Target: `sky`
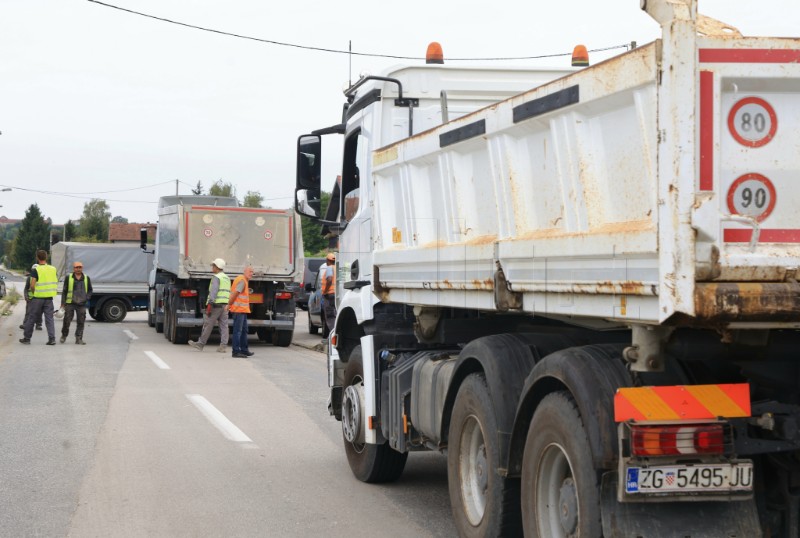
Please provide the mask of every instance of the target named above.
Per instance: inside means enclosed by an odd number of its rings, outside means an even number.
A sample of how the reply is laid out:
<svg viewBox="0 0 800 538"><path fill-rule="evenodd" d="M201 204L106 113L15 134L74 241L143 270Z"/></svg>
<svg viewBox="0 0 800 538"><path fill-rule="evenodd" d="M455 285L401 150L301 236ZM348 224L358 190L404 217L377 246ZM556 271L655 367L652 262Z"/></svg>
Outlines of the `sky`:
<svg viewBox="0 0 800 538"><path fill-rule="evenodd" d="M423 62L358 56L281 46L189 28L129 13L86 0L0 0L0 190L0 215L19 220L33 202L56 224L80 218L85 203L93 198L107 199L112 216L123 216L131 222L156 222L158 196L189 193L199 180L205 189L219 179L233 184L240 199L249 191L259 191L270 208L292 207L296 139L301 134L340 122L344 88L362 73L378 74L392 66ZM580 42L591 50L618 46L612 51L589 54L593 63L625 51L619 46L634 41L644 45L660 36L659 26L639 8L639 0L590 0L521 2L517 0L377 2L373 0L282 2L254 0L107 0L108 4L184 23L260 39L328 49L374 54L422 57L429 42L440 41L446 58L518 57L568 53ZM800 36L800 3L796 0L762 0L757 4L741 0L699 0L700 12L738 27L745 35ZM499 64L513 66L568 67L569 56ZM335 178L338 159L326 157L324 174ZM489 65L486 60L457 65Z"/></svg>

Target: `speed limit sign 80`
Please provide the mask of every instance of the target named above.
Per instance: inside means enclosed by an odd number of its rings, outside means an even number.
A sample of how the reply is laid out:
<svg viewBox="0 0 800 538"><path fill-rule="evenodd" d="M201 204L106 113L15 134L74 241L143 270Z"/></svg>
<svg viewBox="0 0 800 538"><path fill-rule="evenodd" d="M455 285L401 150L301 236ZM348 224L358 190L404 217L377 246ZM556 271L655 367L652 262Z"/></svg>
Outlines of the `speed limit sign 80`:
<svg viewBox="0 0 800 538"><path fill-rule="evenodd" d="M751 217L760 222L766 219L773 211L777 198L774 186L768 178L760 174L750 173L737 178L732 184L728 191L727 198L728 209L732 215Z"/></svg>
<svg viewBox="0 0 800 538"><path fill-rule="evenodd" d="M760 147L769 143L776 134L778 123L777 115L771 105L763 99L758 97L748 97L737 101L730 111L728 118L728 128L734 139L741 144L748 147Z"/></svg>

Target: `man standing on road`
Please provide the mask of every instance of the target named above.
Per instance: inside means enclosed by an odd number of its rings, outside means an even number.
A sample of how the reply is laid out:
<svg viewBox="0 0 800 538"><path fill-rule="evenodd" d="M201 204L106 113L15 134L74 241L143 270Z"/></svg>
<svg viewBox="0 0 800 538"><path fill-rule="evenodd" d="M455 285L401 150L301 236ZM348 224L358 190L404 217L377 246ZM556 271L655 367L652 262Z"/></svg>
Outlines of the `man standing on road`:
<svg viewBox="0 0 800 538"><path fill-rule="evenodd" d="M326 265L323 269L322 286L321 294L323 299L323 310L328 331L332 331L334 327L336 316L335 289L336 285L335 264L335 254L331 252L326 255Z"/></svg>
<svg viewBox="0 0 800 538"><path fill-rule="evenodd" d="M60 308L65 310L61 334L60 343L65 343L73 317L76 316L75 343L79 345L86 345L82 338L83 334L86 316L86 304L91 299L92 289L91 281L88 275L84 275L82 262L76 261L73 265L73 273L68 276L64 283Z"/></svg>
<svg viewBox="0 0 800 538"><path fill-rule="evenodd" d="M30 292L32 296L30 315L25 321L23 338L19 341L24 344L30 344L36 319L43 315L48 335L47 345L56 345L55 335L53 297L57 295L57 275L56 268L47 264L47 252L43 250L37 250L37 256L38 266L31 271Z"/></svg>
<svg viewBox="0 0 800 538"><path fill-rule="evenodd" d="M245 358L255 354L249 350L247 338L248 332L247 315L251 312L249 302L249 281L253 275L253 268L249 265L245 267L243 274L236 277L231 287L231 293L229 301L229 310L233 315L232 353L232 357L237 358Z"/></svg>
<svg viewBox="0 0 800 538"><path fill-rule="evenodd" d="M228 320L228 304L230 296L231 284L230 278L224 273L225 261L218 257L212 262L211 269L213 274L210 282L206 310L201 335L199 341L187 341L190 346L202 351L210 336L215 324L219 326L220 336L220 345L217 350L220 354L225 352L229 337Z"/></svg>
<svg viewBox="0 0 800 538"><path fill-rule="evenodd" d="M30 287L31 273L27 271L26 276L27 274L23 293L24 299L26 303L26 308L23 323L18 327L24 330L24 326L25 322L30 314L30 310L32 295L30 291ZM35 326L36 330L42 330L42 320L41 315L36 321ZM33 264L31 270L38 268L38 264Z"/></svg>

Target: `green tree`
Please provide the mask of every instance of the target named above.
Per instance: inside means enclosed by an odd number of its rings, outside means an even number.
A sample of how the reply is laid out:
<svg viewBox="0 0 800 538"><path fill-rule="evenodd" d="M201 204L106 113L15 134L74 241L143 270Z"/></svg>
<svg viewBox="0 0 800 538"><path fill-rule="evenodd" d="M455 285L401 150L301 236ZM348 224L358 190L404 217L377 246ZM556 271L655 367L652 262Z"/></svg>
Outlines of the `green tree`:
<svg viewBox="0 0 800 538"><path fill-rule="evenodd" d="M227 182L223 182L223 179L218 179L209 189L208 194L212 196L230 197L234 197L234 189L232 184Z"/></svg>
<svg viewBox="0 0 800 538"><path fill-rule="evenodd" d="M323 256L328 252L328 240L322 234L322 225L305 216L301 216L301 224L305 257L306 256L310 257ZM331 194L323 191L321 194L321 207L326 208L330 202Z"/></svg>
<svg viewBox="0 0 800 538"><path fill-rule="evenodd" d="M64 241L75 241L75 238L78 237L78 228L72 220L68 220L65 225L64 230Z"/></svg>
<svg viewBox="0 0 800 538"><path fill-rule="evenodd" d="M79 229L79 235L83 238L92 238L98 242L104 242L108 241L109 224L111 217L108 204L105 200L94 199L85 203Z"/></svg>
<svg viewBox="0 0 800 538"><path fill-rule="evenodd" d="M129 220L126 218L122 216L114 216L111 220L112 223L117 223L128 224Z"/></svg>
<svg viewBox="0 0 800 538"><path fill-rule="evenodd" d="M248 191L245 196L242 204L244 207L257 208L263 208L262 204L265 198L257 191Z"/></svg>
<svg viewBox="0 0 800 538"><path fill-rule="evenodd" d="M36 257L36 251L40 249L48 250L50 239L50 225L44 218L37 204L32 204L27 210L23 219L18 233L12 244L10 262L10 266L18 269L22 269L35 263Z"/></svg>
<svg viewBox="0 0 800 538"><path fill-rule="evenodd" d="M196 187L192 189L191 190L192 194L197 195L202 195L203 193L203 188L202 183L198 180Z"/></svg>

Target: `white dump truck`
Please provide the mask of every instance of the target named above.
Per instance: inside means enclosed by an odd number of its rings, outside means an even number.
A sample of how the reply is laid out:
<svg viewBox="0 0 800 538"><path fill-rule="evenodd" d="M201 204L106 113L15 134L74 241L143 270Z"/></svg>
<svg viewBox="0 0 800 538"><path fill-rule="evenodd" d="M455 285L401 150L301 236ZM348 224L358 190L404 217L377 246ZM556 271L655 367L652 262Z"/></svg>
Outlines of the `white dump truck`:
<svg viewBox="0 0 800 538"><path fill-rule="evenodd" d="M294 211L240 207L235 198L187 195L162 197L159 201L158 220L154 257L154 268L150 276L150 293L148 311L148 324L164 334L168 340L176 344L186 344L192 331L202 327L204 307L208 296L212 260L222 258L226 263L225 271L232 279L251 264L255 273L250 282L250 300L251 312L248 316L248 326L261 340L285 347L291 345L295 321L295 305L293 293L286 287L301 280L303 268L303 251L300 225ZM142 229L141 248L146 251L146 230Z"/></svg>
<svg viewBox="0 0 800 538"><path fill-rule="evenodd" d="M797 536L800 514L800 287L797 281L800 246L800 39L741 37L736 30L698 15L694 0L642 0L642 6L662 27L661 39L591 67L569 70L472 69L434 64L393 69L382 76L366 76L346 91L343 121L298 139L296 211L319 219L339 236L336 289L337 317L329 353L330 413L341 421L347 462L360 481L383 482L400 478L409 451L434 450L446 454L452 513L461 536L657 536ZM319 206L322 136L344 135L343 167L327 213Z"/></svg>

